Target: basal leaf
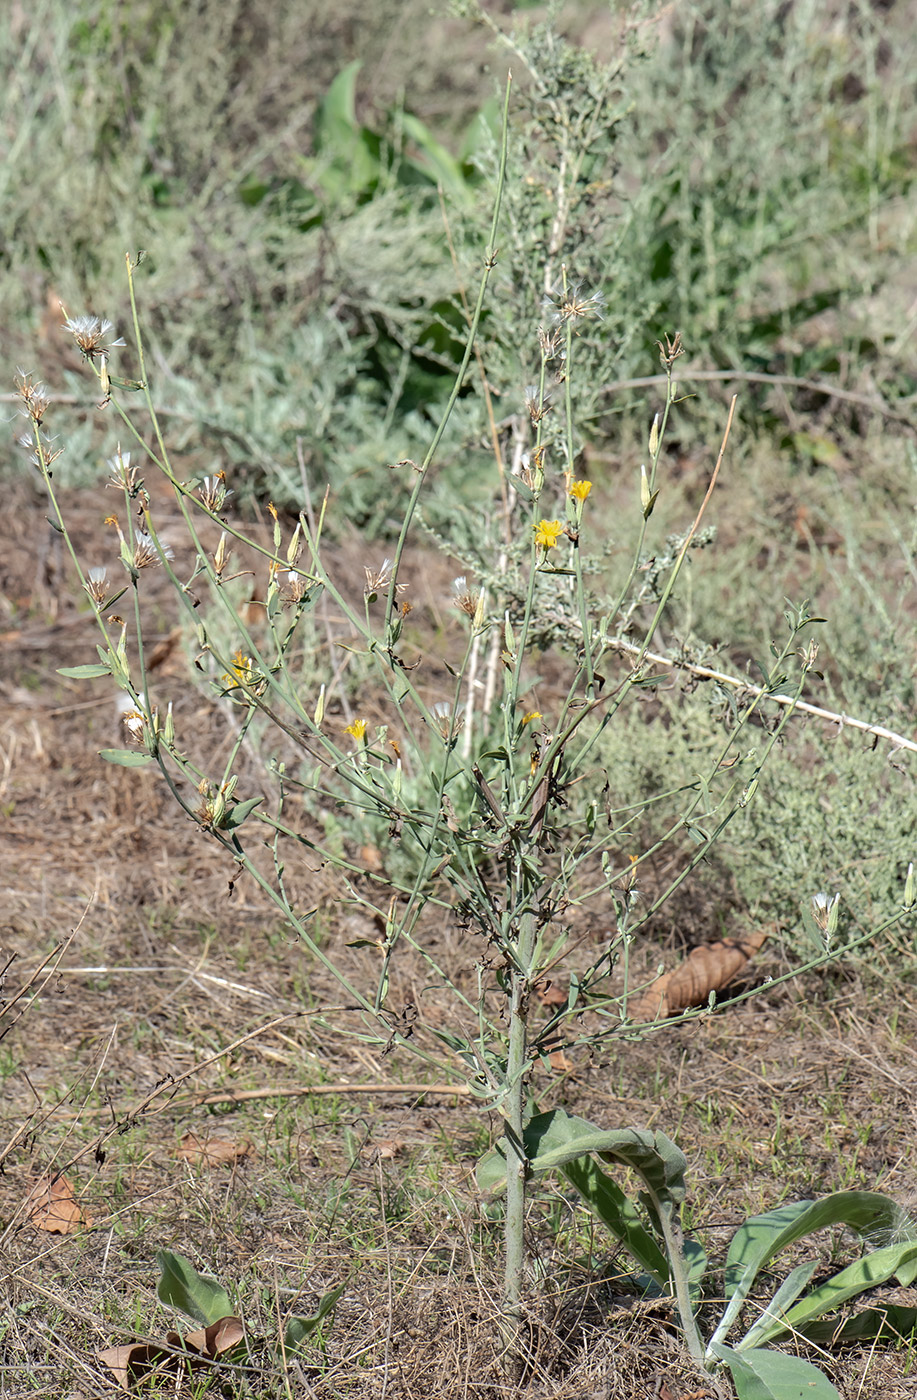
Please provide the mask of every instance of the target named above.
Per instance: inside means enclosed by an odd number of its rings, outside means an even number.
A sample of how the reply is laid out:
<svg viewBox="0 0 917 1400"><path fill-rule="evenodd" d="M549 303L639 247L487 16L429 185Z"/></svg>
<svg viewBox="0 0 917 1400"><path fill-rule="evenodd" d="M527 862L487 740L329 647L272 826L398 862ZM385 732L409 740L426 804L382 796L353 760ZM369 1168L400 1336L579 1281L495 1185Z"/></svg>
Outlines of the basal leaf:
<svg viewBox="0 0 917 1400"><path fill-rule="evenodd" d="M839 1393L822 1371L809 1362L797 1357L765 1349L759 1349L739 1353L726 1346L718 1345L715 1354L729 1367L739 1400L840 1400Z"/></svg>
<svg viewBox="0 0 917 1400"><path fill-rule="evenodd" d="M179 1309L206 1327L232 1314L233 1310L227 1294L215 1278L200 1275L185 1257L165 1250L157 1251L156 1260L162 1274L156 1289L160 1301Z"/></svg>
<svg viewBox="0 0 917 1400"><path fill-rule="evenodd" d="M315 1311L308 1316L292 1317L287 1321L284 1334L284 1346L287 1353L301 1351L303 1344L311 1338L320 1327L323 1321L334 1308L345 1290L346 1284L342 1284L322 1296Z"/></svg>
<svg viewBox="0 0 917 1400"><path fill-rule="evenodd" d="M724 1277L725 1296L730 1301L711 1341L711 1345L725 1337L736 1319L758 1273L779 1251L806 1235L833 1225L844 1225L863 1235L894 1234L900 1230L905 1214L894 1200L880 1193L852 1191L836 1193L815 1202L806 1200L783 1205L771 1211L749 1219L737 1230L729 1246Z"/></svg>

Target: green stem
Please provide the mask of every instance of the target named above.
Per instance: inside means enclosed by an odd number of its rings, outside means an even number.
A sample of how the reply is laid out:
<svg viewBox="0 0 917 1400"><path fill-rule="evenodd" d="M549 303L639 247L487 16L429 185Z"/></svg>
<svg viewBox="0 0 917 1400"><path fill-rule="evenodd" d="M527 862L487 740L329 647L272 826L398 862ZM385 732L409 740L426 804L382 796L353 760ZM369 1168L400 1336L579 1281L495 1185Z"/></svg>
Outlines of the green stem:
<svg viewBox="0 0 917 1400"><path fill-rule="evenodd" d="M517 966L512 970L509 1015L509 1033L506 1074L507 1092L505 1101L506 1131L507 1183L504 1235L504 1333L510 1365L518 1368L523 1269L526 1181L528 1165L524 1144L525 1110L525 1079L528 1062L528 1002L530 991L530 968L536 937L534 913L523 914L520 925Z"/></svg>
<svg viewBox="0 0 917 1400"><path fill-rule="evenodd" d="M386 606L385 631L389 636L397 592L397 582L400 565L409 531L428 469L433 461L462 388L471 358L484 305L490 274L496 264L497 252L496 241L505 180L508 139L508 114L512 79L510 74L507 79L503 116L501 153L489 243L477 299L472 316L462 361L443 415L423 460L406 509L396 548Z"/></svg>

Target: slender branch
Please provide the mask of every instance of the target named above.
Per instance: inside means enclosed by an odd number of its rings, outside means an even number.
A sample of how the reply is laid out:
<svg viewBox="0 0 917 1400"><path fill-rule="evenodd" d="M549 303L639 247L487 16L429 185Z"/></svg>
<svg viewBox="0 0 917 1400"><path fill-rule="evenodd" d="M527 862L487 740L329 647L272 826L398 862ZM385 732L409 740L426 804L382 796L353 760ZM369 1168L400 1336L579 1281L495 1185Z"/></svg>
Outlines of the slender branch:
<svg viewBox="0 0 917 1400"><path fill-rule="evenodd" d="M895 748L917 752L917 742L880 725L870 723L799 700L792 696L768 692L766 687L756 685L743 678L733 676L711 668L649 651L645 651L638 645L619 638L609 643L610 648L628 653L667 667L678 667L698 676L750 692L757 697L763 696L781 706L792 706L795 711L804 713L836 723L840 728L850 727L891 742Z"/></svg>
<svg viewBox="0 0 917 1400"><path fill-rule="evenodd" d="M678 377L678 381L727 382L736 381L780 385L805 389L825 396L869 408L890 418L912 425L916 419L914 411L893 408L881 398L843 389L829 381L818 381L790 375L781 375L735 369L719 371L693 370L685 368ZM609 394L667 383L667 375L653 375L619 380L602 386L600 392Z"/></svg>

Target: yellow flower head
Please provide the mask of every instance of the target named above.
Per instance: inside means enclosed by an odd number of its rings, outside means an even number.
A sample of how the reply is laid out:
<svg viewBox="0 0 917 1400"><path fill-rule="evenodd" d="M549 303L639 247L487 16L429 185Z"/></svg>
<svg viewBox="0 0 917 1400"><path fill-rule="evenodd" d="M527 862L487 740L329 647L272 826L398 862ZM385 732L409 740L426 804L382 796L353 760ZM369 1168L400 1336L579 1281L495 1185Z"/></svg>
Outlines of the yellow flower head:
<svg viewBox="0 0 917 1400"><path fill-rule="evenodd" d="M240 682L245 683L251 683L253 677L254 665L252 658L246 655L239 649L234 654L231 664L231 673L224 673L222 678L225 683L232 686Z"/></svg>
<svg viewBox="0 0 917 1400"><path fill-rule="evenodd" d="M558 539L563 532L563 523L558 520L549 521L543 519L534 526L535 532L535 543L546 550L557 546Z"/></svg>
<svg viewBox="0 0 917 1400"><path fill-rule="evenodd" d="M355 719L351 724L346 727L344 732L352 736L357 742L361 742L364 738L367 726L367 722L363 719Z"/></svg>
<svg viewBox="0 0 917 1400"><path fill-rule="evenodd" d="M523 726L542 718L542 713L538 711L532 711L524 715L522 722Z"/></svg>
<svg viewBox="0 0 917 1400"><path fill-rule="evenodd" d="M572 482L569 489L570 496L581 502L585 501L591 491L592 483L588 480Z"/></svg>

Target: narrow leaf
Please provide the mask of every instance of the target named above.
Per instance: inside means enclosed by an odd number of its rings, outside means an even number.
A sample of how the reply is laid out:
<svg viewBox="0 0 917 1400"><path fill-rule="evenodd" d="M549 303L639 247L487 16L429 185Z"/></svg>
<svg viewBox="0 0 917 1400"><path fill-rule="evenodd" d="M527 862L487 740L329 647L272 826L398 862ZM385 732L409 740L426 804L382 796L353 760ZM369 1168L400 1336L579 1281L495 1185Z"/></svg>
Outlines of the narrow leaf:
<svg viewBox="0 0 917 1400"><path fill-rule="evenodd" d="M92 679L110 675L110 666L103 663L89 663L82 665L57 668L57 673L68 678L81 679Z"/></svg>
<svg viewBox="0 0 917 1400"><path fill-rule="evenodd" d="M763 1332L763 1340L769 1343L779 1336L821 1316L828 1311L834 1311L850 1298L886 1282L897 1273L900 1265L917 1258L917 1241L911 1241L871 1252L816 1288L787 1313L784 1322L774 1323Z"/></svg>
<svg viewBox="0 0 917 1400"><path fill-rule="evenodd" d="M739 1345L739 1349L753 1349L761 1345L769 1329L776 1320L781 1320L788 1309L796 1300L810 1281L817 1267L817 1260L810 1260L794 1269L779 1288L761 1316L749 1330Z"/></svg>
<svg viewBox="0 0 917 1400"><path fill-rule="evenodd" d="M842 1322L838 1317L822 1319L802 1326L798 1329L806 1339L816 1344L832 1346L872 1342L878 1340L896 1342L902 1340L911 1340L917 1326L917 1308L894 1304L887 1304L880 1307L870 1308L854 1315Z"/></svg>
<svg viewBox="0 0 917 1400"><path fill-rule="evenodd" d="M310 1339L320 1327L324 1319L334 1308L345 1290L346 1282L323 1295L315 1311L310 1315L303 1317L290 1317L287 1322L284 1334L284 1348L287 1353L301 1351L303 1343Z"/></svg>
<svg viewBox="0 0 917 1400"><path fill-rule="evenodd" d="M138 767L143 766L153 761L151 755L133 750L124 750L106 749L99 752L99 756L106 762L116 765L128 767Z"/></svg>

